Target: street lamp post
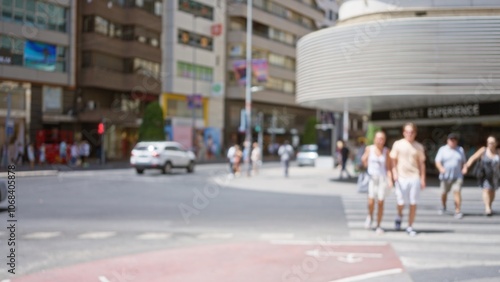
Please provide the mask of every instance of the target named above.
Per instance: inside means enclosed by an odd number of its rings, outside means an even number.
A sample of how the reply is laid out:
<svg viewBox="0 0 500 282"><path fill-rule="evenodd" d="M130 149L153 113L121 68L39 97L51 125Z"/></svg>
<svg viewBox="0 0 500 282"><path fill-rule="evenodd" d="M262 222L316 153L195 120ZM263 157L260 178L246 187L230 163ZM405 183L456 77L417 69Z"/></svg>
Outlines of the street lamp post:
<svg viewBox="0 0 500 282"><path fill-rule="evenodd" d="M245 161L247 166L247 171L249 175L251 170L250 159L250 153L252 137L251 134L251 117L252 99L251 95L252 81L252 41L252 33L253 31L252 26L253 22L252 17L253 0L248 0L247 3L246 42L246 88L245 103L246 123L246 127L245 150L246 156L244 156Z"/></svg>
<svg viewBox="0 0 500 282"><path fill-rule="evenodd" d="M3 164L6 168L9 164L8 153L8 149L10 138L11 124L10 118L11 112L11 101L12 91L9 89L7 93L7 111L5 127L5 143L3 147Z"/></svg>
<svg viewBox="0 0 500 282"><path fill-rule="evenodd" d="M192 57L192 71L193 69L192 78L192 93L191 97L192 117L192 147L193 153L197 154L196 153L195 147L196 141L196 107L197 107L195 99L197 88L196 78L197 74L196 61L197 61L196 54L197 56L196 49L197 47L193 45L192 48L193 48ZM196 25L197 15L193 13L193 32L196 33Z"/></svg>

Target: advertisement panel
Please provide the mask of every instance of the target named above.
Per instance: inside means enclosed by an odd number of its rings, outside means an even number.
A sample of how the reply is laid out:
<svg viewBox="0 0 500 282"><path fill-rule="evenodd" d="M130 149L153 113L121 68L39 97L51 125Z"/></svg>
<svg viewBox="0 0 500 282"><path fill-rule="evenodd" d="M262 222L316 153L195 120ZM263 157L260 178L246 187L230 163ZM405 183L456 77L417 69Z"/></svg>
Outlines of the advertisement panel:
<svg viewBox="0 0 500 282"><path fill-rule="evenodd" d="M46 71L56 71L56 46L44 43L36 42L27 40L25 43L24 52L24 66L34 69Z"/></svg>
<svg viewBox="0 0 500 282"><path fill-rule="evenodd" d="M268 75L268 64L267 59L252 59L252 72L253 78L257 79L257 83L262 83L267 81ZM246 86L246 60L238 60L233 62L233 68L238 85L242 86Z"/></svg>

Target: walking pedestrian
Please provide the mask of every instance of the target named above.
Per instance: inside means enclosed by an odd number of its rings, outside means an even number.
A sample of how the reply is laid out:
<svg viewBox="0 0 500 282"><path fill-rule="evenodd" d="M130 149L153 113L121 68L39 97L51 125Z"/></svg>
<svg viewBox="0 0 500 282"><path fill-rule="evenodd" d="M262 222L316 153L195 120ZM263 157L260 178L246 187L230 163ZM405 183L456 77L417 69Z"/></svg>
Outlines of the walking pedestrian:
<svg viewBox="0 0 500 282"><path fill-rule="evenodd" d="M458 146L458 135L454 133L450 133L447 137L447 144L440 148L435 158L435 164L440 173L439 175L441 194L441 201L442 205L439 214L444 214L446 211L447 196L450 191L453 191L455 206L455 218L460 219L464 216L461 211L461 192L463 181L463 175L467 173L466 160L464 149L460 146Z"/></svg>
<svg viewBox="0 0 500 282"><path fill-rule="evenodd" d="M284 168L284 176L287 177L289 176L289 164L294 152L293 147L290 145L288 140L285 140L283 145L280 146L278 150L278 155L279 155Z"/></svg>
<svg viewBox="0 0 500 282"><path fill-rule="evenodd" d="M22 165L23 164L24 152L24 147L22 143L21 142L17 142L16 151L16 158L14 163L18 165Z"/></svg>
<svg viewBox="0 0 500 282"><path fill-rule="evenodd" d="M42 143L39 149L39 163L42 165L44 165L46 161L46 154L45 145L46 144Z"/></svg>
<svg viewBox="0 0 500 282"><path fill-rule="evenodd" d="M365 151L361 158L363 165L367 168L367 172L370 178L368 192L368 215L365 222L365 228L370 230L373 220L373 216L376 198L378 200L377 219L375 231L378 234L383 234L384 232L380 225L381 225L384 209L384 201L387 190L393 186L391 168L391 164L389 156L390 152L386 146L385 148L386 137L385 132L379 131L375 133L374 144L365 148Z"/></svg>
<svg viewBox="0 0 500 282"><path fill-rule="evenodd" d="M497 148L497 139L493 136L489 136L487 139L487 146L481 148L473 155L469 159L466 165L469 169L473 163L479 160L478 166L476 171L476 177L478 177L479 185L482 189L482 195L485 208L485 216L492 216L493 213L492 208L492 204L495 198L495 192L500 186L500 152Z"/></svg>
<svg viewBox="0 0 500 282"><path fill-rule="evenodd" d="M71 157L70 162L73 166L77 165L78 160L79 156L79 154L78 145L75 143L73 143L70 148Z"/></svg>
<svg viewBox="0 0 500 282"><path fill-rule="evenodd" d="M243 157L243 153L239 145L235 145L235 151L233 159L233 164L234 172L235 176L240 176L241 164Z"/></svg>
<svg viewBox="0 0 500 282"><path fill-rule="evenodd" d="M261 165L261 150L257 142L254 142L253 144L253 148L251 154L251 159L252 165L253 175L257 175L259 170L259 166Z"/></svg>
<svg viewBox="0 0 500 282"><path fill-rule="evenodd" d="M32 169L34 168L35 160L35 150L33 144L34 143L30 143L27 148L27 154L30 165L31 170Z"/></svg>
<svg viewBox="0 0 500 282"><path fill-rule="evenodd" d="M59 155L61 163L65 164L66 163L67 153L67 145L64 139L60 142L59 149Z"/></svg>
<svg viewBox="0 0 500 282"><path fill-rule="evenodd" d="M340 150L341 166L341 171L339 177L339 179L343 179L343 177L344 171L347 175L347 178L351 178L351 176L347 169L346 165L349 158L349 154L350 152L345 142L344 141L340 141L336 143L338 144Z"/></svg>
<svg viewBox="0 0 500 282"><path fill-rule="evenodd" d="M235 144L228 149L227 155L227 159L228 159L230 175L233 176L234 176L235 173L234 168L234 158L236 151L236 149Z"/></svg>
<svg viewBox="0 0 500 282"><path fill-rule="evenodd" d="M426 183L425 155L423 146L415 140L417 129L416 125L412 123L406 123L403 128L403 138L395 142L390 153L390 157L392 161L392 166L393 178L395 185L395 189L397 200L397 216L395 220L395 229L400 231L405 203L410 205L409 212L408 226L406 231L409 235L414 236L418 233L413 229L413 225L416 215L416 211L420 190L425 189Z"/></svg>
<svg viewBox="0 0 500 282"><path fill-rule="evenodd" d="M89 145L88 141L83 141L83 152L84 160L85 160L82 165L84 166L82 167L87 167L89 166L88 159L90 155L90 143Z"/></svg>

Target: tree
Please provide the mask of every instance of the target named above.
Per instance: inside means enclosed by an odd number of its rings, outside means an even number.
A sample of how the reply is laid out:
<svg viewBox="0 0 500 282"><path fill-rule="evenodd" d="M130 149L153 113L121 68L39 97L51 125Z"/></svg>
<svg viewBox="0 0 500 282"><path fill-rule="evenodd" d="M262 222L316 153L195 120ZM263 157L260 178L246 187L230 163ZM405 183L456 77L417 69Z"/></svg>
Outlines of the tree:
<svg viewBox="0 0 500 282"><path fill-rule="evenodd" d="M305 127L302 142L300 143L305 144L316 144L317 140L316 127L317 121L315 117L310 117L307 121Z"/></svg>
<svg viewBox="0 0 500 282"><path fill-rule="evenodd" d="M164 141L165 139L164 127L163 112L158 102L154 102L147 105L145 110L143 118L142 123L139 129L139 141Z"/></svg>

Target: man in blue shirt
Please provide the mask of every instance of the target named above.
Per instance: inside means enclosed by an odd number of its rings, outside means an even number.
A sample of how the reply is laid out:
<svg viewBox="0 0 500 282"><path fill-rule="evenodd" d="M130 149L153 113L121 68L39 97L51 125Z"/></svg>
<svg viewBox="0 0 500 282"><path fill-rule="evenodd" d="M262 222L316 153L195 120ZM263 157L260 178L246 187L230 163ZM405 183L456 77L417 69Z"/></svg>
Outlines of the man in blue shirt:
<svg viewBox="0 0 500 282"><path fill-rule="evenodd" d="M436 166L440 173L439 178L441 183L440 186L442 194L441 198L442 202L442 208L438 211L443 215L446 211L447 193L453 189L455 202L455 218L460 219L464 216L461 211L461 192L463 181L463 175L467 173L466 160L463 148L458 145L458 135L454 133L449 133L447 140L447 145L442 146L439 150L436 156L435 161Z"/></svg>

